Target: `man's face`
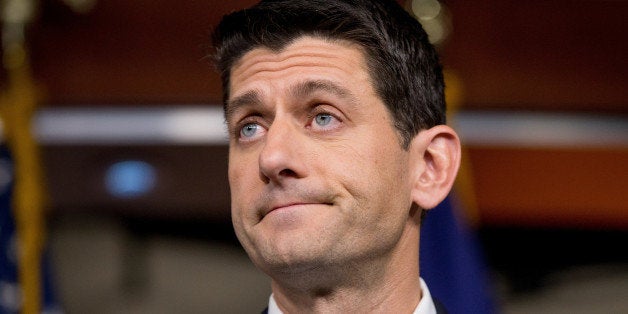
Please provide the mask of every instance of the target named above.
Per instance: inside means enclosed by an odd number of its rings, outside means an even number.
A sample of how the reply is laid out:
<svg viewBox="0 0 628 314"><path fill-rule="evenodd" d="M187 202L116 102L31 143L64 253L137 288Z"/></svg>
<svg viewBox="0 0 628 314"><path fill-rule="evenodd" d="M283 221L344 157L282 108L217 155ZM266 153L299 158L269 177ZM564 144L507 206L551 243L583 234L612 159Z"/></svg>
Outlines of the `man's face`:
<svg viewBox="0 0 628 314"><path fill-rule="evenodd" d="M227 110L227 121L230 133L229 178L231 190L233 224L238 238L254 262L266 272L306 269L323 265L342 265L348 262L376 258L390 253L404 232L412 202L410 191L412 187L409 171L409 153L402 148L386 107L374 91L362 51L355 45L340 41L327 41L304 36L279 53L263 48L257 48L245 54L233 68L231 76L231 93Z"/></svg>

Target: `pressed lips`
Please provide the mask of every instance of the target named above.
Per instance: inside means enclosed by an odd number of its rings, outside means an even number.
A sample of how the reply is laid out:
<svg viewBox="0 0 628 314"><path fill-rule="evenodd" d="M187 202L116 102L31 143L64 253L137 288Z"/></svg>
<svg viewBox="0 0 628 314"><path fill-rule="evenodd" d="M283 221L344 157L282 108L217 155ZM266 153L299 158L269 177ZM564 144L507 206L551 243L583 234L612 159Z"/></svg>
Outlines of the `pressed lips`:
<svg viewBox="0 0 628 314"><path fill-rule="evenodd" d="M268 207L268 210L265 210L262 214L262 216L265 216L272 212L276 210L279 210L285 208L298 206L307 205L331 205L331 203L317 202L306 202L298 201L296 202L288 202L275 205Z"/></svg>

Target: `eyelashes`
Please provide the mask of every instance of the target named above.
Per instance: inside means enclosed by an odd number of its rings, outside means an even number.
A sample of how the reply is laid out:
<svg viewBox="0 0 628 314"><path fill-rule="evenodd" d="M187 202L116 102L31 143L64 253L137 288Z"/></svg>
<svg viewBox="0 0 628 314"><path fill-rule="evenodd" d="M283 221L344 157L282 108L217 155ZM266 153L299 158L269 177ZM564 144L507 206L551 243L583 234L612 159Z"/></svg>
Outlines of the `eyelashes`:
<svg viewBox="0 0 628 314"><path fill-rule="evenodd" d="M339 116L339 114L331 112L331 110L321 107L327 107L324 105L317 106L307 114L305 121L303 124L304 129L310 132L318 134L323 134L328 132L332 132L339 129L342 125L343 120ZM254 141L262 137L268 132L268 129L272 123L267 123L264 118L264 117L258 114L254 114L245 117L237 124L232 133L232 136L237 140L244 143Z"/></svg>

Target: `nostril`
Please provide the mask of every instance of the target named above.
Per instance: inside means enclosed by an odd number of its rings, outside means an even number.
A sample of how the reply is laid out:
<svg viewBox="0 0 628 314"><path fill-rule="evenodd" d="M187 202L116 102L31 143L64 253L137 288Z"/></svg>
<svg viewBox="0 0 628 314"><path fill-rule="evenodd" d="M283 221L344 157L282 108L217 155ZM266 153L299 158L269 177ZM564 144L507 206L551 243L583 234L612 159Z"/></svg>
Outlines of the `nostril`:
<svg viewBox="0 0 628 314"><path fill-rule="evenodd" d="M297 176L296 172L290 169L282 169L278 174L279 176L290 177L295 177Z"/></svg>

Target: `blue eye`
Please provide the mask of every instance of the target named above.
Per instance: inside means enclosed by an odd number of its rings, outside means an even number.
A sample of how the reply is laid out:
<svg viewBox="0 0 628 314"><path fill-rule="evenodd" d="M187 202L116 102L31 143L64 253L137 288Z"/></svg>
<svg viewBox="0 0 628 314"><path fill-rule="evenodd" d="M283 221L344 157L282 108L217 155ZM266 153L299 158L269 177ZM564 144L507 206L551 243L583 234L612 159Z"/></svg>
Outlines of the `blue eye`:
<svg viewBox="0 0 628 314"><path fill-rule="evenodd" d="M334 118L332 115L328 114L317 114L315 118L315 122L320 126L325 126L329 124L332 120Z"/></svg>
<svg viewBox="0 0 628 314"><path fill-rule="evenodd" d="M240 131L240 135L243 137L249 138L254 136L257 132L260 126L257 124L253 123L249 123L249 124L244 125Z"/></svg>

